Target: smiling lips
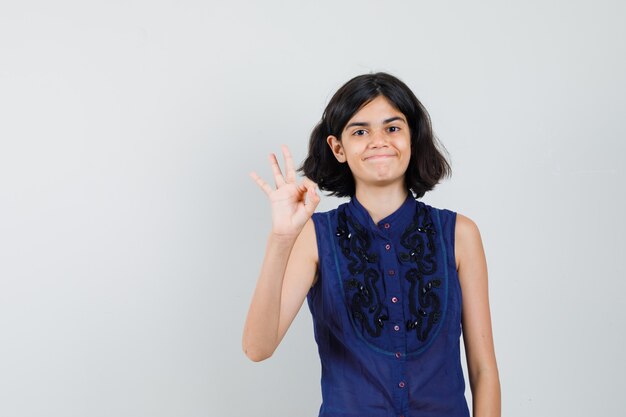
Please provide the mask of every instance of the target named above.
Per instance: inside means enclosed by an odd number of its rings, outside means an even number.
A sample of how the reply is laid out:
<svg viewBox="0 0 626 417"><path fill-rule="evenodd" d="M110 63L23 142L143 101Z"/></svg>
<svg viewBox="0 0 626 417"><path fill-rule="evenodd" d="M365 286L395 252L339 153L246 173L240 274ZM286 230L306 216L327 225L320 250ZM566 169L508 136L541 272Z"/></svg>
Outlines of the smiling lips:
<svg viewBox="0 0 626 417"><path fill-rule="evenodd" d="M364 158L364 160L383 159L389 158L394 156L396 155L390 154L380 154L378 155L374 155Z"/></svg>

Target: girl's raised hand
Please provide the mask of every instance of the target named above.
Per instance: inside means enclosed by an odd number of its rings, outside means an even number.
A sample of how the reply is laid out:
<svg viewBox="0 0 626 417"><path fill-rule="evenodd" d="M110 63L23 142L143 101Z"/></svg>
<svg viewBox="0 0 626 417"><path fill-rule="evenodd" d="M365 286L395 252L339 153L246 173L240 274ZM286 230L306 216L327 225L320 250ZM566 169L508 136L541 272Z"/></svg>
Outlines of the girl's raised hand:
<svg viewBox="0 0 626 417"><path fill-rule="evenodd" d="M320 196L316 193L317 185L306 177L298 184L296 178L296 173L292 157L286 145L281 145L285 163L286 177L282 173L275 154L270 154L269 159L274 177L276 189L274 189L255 173L251 171L250 176L269 197L272 210L272 233L283 237L296 238L300 233L307 221L311 217L320 201Z"/></svg>

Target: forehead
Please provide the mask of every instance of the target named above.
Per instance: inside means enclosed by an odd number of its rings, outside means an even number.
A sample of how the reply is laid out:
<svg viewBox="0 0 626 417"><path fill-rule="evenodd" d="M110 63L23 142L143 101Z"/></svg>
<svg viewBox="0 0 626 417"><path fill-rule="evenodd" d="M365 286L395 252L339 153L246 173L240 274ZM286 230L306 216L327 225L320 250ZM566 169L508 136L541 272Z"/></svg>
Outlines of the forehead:
<svg viewBox="0 0 626 417"><path fill-rule="evenodd" d="M396 108L392 102L384 96L380 95L365 104L349 119L348 123L356 121L363 121L367 120L372 122L376 122L382 120L395 116L401 116L406 120L402 112Z"/></svg>

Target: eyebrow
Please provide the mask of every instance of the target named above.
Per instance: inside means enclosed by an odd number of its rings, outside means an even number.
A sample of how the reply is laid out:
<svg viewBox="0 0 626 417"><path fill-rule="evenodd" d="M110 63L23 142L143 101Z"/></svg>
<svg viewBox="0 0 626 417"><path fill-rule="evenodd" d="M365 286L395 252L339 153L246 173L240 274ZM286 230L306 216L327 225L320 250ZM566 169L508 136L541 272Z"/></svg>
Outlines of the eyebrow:
<svg viewBox="0 0 626 417"><path fill-rule="evenodd" d="M369 123L365 122L354 122L349 124L343 129L345 130L351 127L356 126L365 127L369 127L370 125ZM387 124L398 120L403 122L406 123L406 122L403 117L397 116L396 116L383 120L383 124Z"/></svg>

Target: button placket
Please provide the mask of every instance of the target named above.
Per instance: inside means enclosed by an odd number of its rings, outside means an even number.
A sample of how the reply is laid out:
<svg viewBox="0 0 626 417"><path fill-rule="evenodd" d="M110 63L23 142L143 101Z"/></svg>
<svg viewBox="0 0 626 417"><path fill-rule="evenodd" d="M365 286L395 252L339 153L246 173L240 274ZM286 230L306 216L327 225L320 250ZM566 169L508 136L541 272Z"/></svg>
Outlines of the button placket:
<svg viewBox="0 0 626 417"><path fill-rule="evenodd" d="M390 320L393 324L391 334L393 339L392 356L398 363L401 368L397 369L394 376L398 389L403 392L400 396L405 396L407 392L402 389L406 386L404 364L405 360L405 356L403 348L406 344L405 337L405 333L401 325L404 321L404 314L401 299L403 293L401 280L399 280L400 266L392 248L396 242L391 240L391 236L389 233L392 226L388 223L383 223L381 228L383 233L379 234L385 240L381 243L383 247L382 258L383 261L381 267L385 274L388 281L387 287L389 304Z"/></svg>

